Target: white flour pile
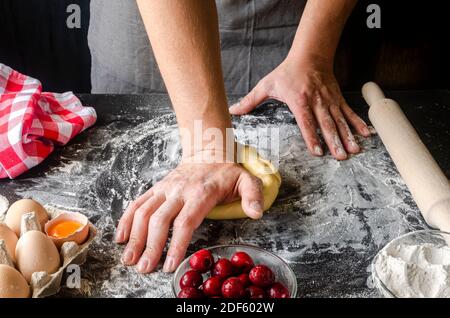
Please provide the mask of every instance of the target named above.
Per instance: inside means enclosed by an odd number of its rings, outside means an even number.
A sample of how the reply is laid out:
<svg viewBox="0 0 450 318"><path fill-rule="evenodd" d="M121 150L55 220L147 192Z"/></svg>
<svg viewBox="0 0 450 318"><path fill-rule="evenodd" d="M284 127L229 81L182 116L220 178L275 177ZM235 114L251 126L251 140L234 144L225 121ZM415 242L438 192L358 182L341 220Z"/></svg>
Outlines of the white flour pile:
<svg viewBox="0 0 450 318"><path fill-rule="evenodd" d="M397 297L417 298L422 297L429 298L433 297L442 298L450 298L450 248L445 246L438 247L432 244L412 245L405 245L401 244L396 246L390 246L384 249L380 254L375 265L378 276L390 291Z"/></svg>

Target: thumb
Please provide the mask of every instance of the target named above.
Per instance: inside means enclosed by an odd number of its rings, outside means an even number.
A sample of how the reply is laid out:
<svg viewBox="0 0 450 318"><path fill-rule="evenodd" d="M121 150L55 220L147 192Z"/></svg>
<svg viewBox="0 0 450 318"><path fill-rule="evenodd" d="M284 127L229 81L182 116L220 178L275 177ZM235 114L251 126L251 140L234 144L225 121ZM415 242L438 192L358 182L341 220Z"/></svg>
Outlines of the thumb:
<svg viewBox="0 0 450 318"><path fill-rule="evenodd" d="M248 173L243 173L240 178L238 189L241 199L242 209L246 215L253 219L258 219L262 217L263 213L264 201L262 189L263 188L262 181L258 178Z"/></svg>
<svg viewBox="0 0 450 318"><path fill-rule="evenodd" d="M229 110L230 114L235 115L242 115L248 113L254 109L267 98L266 92L259 83L244 97L238 102L230 107Z"/></svg>

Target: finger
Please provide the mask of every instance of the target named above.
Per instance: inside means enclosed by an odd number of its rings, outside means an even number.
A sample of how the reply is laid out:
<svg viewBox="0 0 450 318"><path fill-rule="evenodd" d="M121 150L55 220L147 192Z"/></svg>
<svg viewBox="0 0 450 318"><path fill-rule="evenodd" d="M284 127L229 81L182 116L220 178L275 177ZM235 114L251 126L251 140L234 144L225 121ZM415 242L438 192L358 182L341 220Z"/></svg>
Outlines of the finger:
<svg viewBox="0 0 450 318"><path fill-rule="evenodd" d="M122 259L123 264L128 265L134 265L138 260L145 246L148 230L148 223L151 216L163 203L166 197L161 193L156 193L137 209L135 213L130 234L130 238L123 254Z"/></svg>
<svg viewBox="0 0 450 318"><path fill-rule="evenodd" d="M266 91L261 84L259 84L237 103L231 106L229 109L230 114L235 115L240 115L245 114L251 111L255 108L261 103L268 97Z"/></svg>
<svg viewBox="0 0 450 318"><path fill-rule="evenodd" d="M116 243L122 243L128 241L131 230L133 220L135 212L137 209L153 195L153 189L150 189L143 194L134 201L130 203L120 219L116 232Z"/></svg>
<svg viewBox="0 0 450 318"><path fill-rule="evenodd" d="M301 98L293 99L288 99L288 104L294 116L307 146L311 154L318 156L322 156L323 152L319 138L316 131L317 129L317 125L313 115L306 96L302 96Z"/></svg>
<svg viewBox="0 0 450 318"><path fill-rule="evenodd" d="M242 208L246 215L253 219L257 219L261 218L263 214L264 202L263 195L262 191L263 187L262 181L258 178L248 173L242 173L239 179L238 189L241 199Z"/></svg>
<svg viewBox="0 0 450 318"><path fill-rule="evenodd" d="M192 238L193 233L200 225L206 216L216 203L211 197L204 196L202 199L194 199L187 202L186 203L174 222L173 233L169 249L166 258L163 269L164 272L173 272L181 262L185 255Z"/></svg>
<svg viewBox="0 0 450 318"><path fill-rule="evenodd" d="M172 197L163 203L159 208L150 218L148 225L148 232L145 249L141 257L140 257L137 269L140 273L148 273L154 270L158 264L167 241L170 227L174 219L179 213L183 206L183 202L181 199Z"/></svg>
<svg viewBox="0 0 450 318"><path fill-rule="evenodd" d="M336 159L340 160L344 160L347 158L347 154L344 149L336 128L334 121L327 108L323 103L322 97L318 94L314 102L313 110L315 115L324 137L324 139L331 153Z"/></svg>
<svg viewBox="0 0 450 318"><path fill-rule="evenodd" d="M330 108L331 114L335 122L340 136L346 150L350 153L359 153L360 149L341 111L338 106L334 106Z"/></svg>
<svg viewBox="0 0 450 318"><path fill-rule="evenodd" d="M344 100L341 107L342 112L348 122L353 126L357 133L361 135L361 136L368 137L372 134L369 128L365 122L356 114Z"/></svg>

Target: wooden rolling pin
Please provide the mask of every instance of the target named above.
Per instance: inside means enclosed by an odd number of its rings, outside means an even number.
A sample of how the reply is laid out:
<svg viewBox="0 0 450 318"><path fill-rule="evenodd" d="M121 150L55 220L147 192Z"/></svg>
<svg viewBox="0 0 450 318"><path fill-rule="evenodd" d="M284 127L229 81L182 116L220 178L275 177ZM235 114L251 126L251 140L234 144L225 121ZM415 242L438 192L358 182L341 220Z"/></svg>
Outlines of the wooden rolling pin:
<svg viewBox="0 0 450 318"><path fill-rule="evenodd" d="M425 220L430 226L450 233L450 185L447 178L434 159L397 103L393 100L387 99L377 84L370 82L363 86L362 93L369 106L369 117L411 193Z"/></svg>

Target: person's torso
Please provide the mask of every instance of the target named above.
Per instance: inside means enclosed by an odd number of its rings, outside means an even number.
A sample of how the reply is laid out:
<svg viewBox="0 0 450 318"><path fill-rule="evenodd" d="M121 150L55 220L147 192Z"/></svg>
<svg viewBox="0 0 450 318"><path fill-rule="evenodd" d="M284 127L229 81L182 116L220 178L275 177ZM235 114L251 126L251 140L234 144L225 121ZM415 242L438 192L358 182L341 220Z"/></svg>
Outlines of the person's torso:
<svg viewBox="0 0 450 318"><path fill-rule="evenodd" d="M286 56L290 48L306 1L302 0L216 0L218 11L221 42L223 72L227 93L243 94L247 92L265 75L275 68ZM152 91L166 91L163 82L150 47L149 41L136 4L135 0L91 0L91 19L89 33L89 42L92 58L92 80L93 92L124 93L140 93Z"/></svg>

